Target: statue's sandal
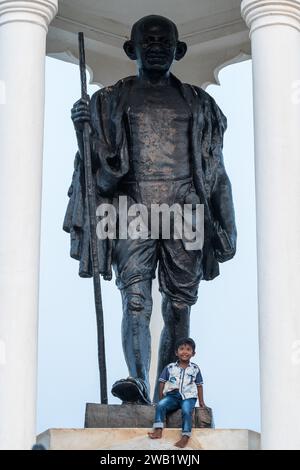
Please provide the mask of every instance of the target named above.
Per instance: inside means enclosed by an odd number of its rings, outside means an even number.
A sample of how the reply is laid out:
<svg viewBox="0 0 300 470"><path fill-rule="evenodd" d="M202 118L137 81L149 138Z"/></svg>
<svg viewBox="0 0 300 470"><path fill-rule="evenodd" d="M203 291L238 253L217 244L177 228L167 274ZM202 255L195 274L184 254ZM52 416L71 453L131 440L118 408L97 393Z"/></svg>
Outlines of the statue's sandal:
<svg viewBox="0 0 300 470"><path fill-rule="evenodd" d="M127 379L123 379L119 380L113 384L111 391L112 394L120 399L124 403L134 403L145 404L150 405L151 403L146 387L139 379L131 378L133 377L128 377Z"/></svg>

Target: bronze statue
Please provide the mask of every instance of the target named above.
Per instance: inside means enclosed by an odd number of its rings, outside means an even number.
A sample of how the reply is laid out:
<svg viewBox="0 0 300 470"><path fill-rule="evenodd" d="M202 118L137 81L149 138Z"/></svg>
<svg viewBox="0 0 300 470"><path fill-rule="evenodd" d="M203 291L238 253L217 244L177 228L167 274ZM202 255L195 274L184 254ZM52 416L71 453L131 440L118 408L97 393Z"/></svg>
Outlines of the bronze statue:
<svg viewBox="0 0 300 470"><path fill-rule="evenodd" d="M112 86L102 88L93 95L90 103L83 99L75 103L72 109L72 116L77 136L79 151L76 156L73 179L69 194L70 199L63 228L71 234L71 256L80 261L79 275L83 277L91 277L91 266L84 186L82 155L82 124L88 121L91 126L91 148L98 205L104 202L114 204L119 195L126 196L131 203L140 203L148 208L154 203L171 205L177 203L182 206L187 203L204 205L204 244L202 249L188 251L181 239L128 238L102 239L98 241L100 271L104 278L111 279L111 265L115 271L117 285L121 292L123 305L122 337L124 354L131 378L116 382L111 392L124 401L150 403L149 376L151 349L149 326L152 308L151 287L157 265L162 299L162 311L164 326L160 339L158 373L169 363L175 360L175 343L181 337L189 337L190 311L196 300L200 280L213 280L219 273L218 263L232 259L236 249L236 230L230 180L226 173L222 156L223 136L226 126L226 119L212 97L199 87L183 83L169 72L172 62L183 58L187 49L186 44L178 40L177 26L167 18L151 15L140 19L132 28L131 39L125 42L124 50L128 57L137 63L138 75L124 78Z"/></svg>

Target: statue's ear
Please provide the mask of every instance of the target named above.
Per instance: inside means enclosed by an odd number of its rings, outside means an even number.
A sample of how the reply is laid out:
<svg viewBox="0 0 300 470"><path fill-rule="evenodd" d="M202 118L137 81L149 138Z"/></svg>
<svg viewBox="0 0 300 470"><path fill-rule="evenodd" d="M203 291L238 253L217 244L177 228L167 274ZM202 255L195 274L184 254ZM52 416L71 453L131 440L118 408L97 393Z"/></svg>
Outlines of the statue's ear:
<svg viewBox="0 0 300 470"><path fill-rule="evenodd" d="M129 40L124 43L123 48L127 56L132 60L136 60L137 57L136 56L134 42L131 40Z"/></svg>
<svg viewBox="0 0 300 470"><path fill-rule="evenodd" d="M180 60L185 56L187 50L187 46L185 42L178 41L176 47L175 60L179 61Z"/></svg>

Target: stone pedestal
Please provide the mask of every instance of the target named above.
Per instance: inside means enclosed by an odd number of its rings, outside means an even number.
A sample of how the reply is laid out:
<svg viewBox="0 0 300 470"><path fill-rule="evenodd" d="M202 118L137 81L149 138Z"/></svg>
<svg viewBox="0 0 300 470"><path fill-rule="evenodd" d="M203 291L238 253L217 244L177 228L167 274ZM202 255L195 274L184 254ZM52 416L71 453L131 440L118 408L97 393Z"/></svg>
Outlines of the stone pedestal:
<svg viewBox="0 0 300 470"><path fill-rule="evenodd" d="M151 428L154 421L155 411L155 406L129 404L115 405L105 405L90 403L86 404L85 424L85 428ZM213 426L212 408L200 408L196 407L193 416L193 428L212 428ZM169 414L167 417L165 425L166 428L181 428L181 411L179 410Z"/></svg>
<svg viewBox="0 0 300 470"><path fill-rule="evenodd" d="M86 408L85 429L49 429L37 437L37 443L42 445L49 450L177 450L174 444L181 437L181 411L169 415L163 434L163 438L158 440L151 440L147 434L152 428L155 406L132 405L128 404L120 405L103 405L89 403ZM192 433L187 450L260 450L260 435L254 431L235 429L211 429L212 423L212 411L209 407L206 412L202 409L195 408Z"/></svg>
<svg viewBox="0 0 300 470"><path fill-rule="evenodd" d="M125 428L121 428L107 429L101 428L99 429L50 429L41 434L37 438L37 443L42 444L49 450L154 450L158 451L163 450L179 450L173 444L180 438L181 434L180 429L164 429L163 438L159 440L153 440L147 437L147 431L151 429ZM260 446L260 437L258 433L252 431L235 429L194 429L188 446L185 450L259 450Z"/></svg>

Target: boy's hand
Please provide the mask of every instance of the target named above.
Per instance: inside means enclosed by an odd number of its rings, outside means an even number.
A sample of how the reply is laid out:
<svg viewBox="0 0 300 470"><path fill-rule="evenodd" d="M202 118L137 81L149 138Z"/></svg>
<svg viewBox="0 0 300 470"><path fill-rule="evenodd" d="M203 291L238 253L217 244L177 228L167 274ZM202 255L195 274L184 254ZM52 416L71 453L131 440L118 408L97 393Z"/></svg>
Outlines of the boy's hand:
<svg viewBox="0 0 300 470"><path fill-rule="evenodd" d="M199 404L200 408L206 408L206 406L204 402L205 401L199 401Z"/></svg>
<svg viewBox="0 0 300 470"><path fill-rule="evenodd" d="M160 382L159 385L159 399L160 401L163 397L163 392L165 384L166 383Z"/></svg>

